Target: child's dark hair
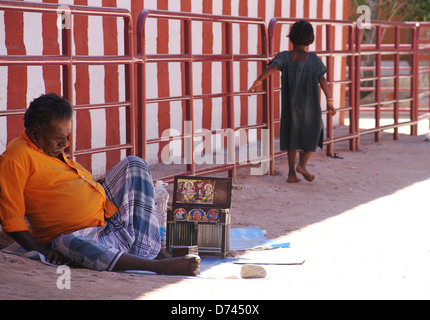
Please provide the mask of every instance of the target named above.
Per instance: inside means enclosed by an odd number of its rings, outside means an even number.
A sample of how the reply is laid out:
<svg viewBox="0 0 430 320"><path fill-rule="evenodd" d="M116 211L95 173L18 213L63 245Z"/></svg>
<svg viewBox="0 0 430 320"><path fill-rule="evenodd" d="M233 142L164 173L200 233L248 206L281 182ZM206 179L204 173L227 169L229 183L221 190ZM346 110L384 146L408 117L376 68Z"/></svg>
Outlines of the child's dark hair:
<svg viewBox="0 0 430 320"><path fill-rule="evenodd" d="M296 45L301 45L308 46L314 42L314 33L312 25L308 22L304 20L301 20L294 23L291 28L288 36L293 44Z"/></svg>

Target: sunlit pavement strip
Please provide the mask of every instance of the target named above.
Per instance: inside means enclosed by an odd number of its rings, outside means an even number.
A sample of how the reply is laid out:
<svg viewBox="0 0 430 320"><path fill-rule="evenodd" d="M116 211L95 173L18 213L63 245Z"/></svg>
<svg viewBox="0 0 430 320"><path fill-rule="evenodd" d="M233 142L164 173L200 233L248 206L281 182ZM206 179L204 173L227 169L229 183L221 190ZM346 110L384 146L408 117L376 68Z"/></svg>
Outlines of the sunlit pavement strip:
<svg viewBox="0 0 430 320"><path fill-rule="evenodd" d="M430 266L430 238L428 234L430 215L427 195L430 188L430 180L425 180L386 196L359 206L340 215L308 227L303 231L290 236L292 243L302 246L301 250L306 256L306 262L301 270L297 272L297 276L307 274L305 281L310 288L314 287L318 290L327 290L326 297L343 298L419 298L428 299L430 295L430 277L428 273ZM300 287L296 280L294 286Z"/></svg>
<svg viewBox="0 0 430 320"><path fill-rule="evenodd" d="M284 254L290 258L295 256L306 261L301 265L264 265L268 276L264 279L240 279L240 265L236 265L225 279L186 279L180 282L160 288L141 297L143 299L186 299L198 296L202 299L346 299L430 299L430 206L428 199L430 192L430 179L426 179L390 194L362 204L340 214L274 240L291 242L290 248L272 250L258 253L268 257L273 254L281 259ZM417 130L421 136L429 133L428 121L422 121ZM409 134L409 127L400 127L398 133Z"/></svg>
<svg viewBox="0 0 430 320"><path fill-rule="evenodd" d="M239 268L236 264L230 279L186 279L178 283L161 288L141 298L148 299L173 299L184 296L184 292L194 291L194 296L198 295L200 299L265 299L430 299L430 237L428 233L430 222L430 212L427 198L430 187L430 179L411 185L392 194L358 206L339 215L290 234L284 239L291 242L291 248L265 251L266 255L298 254L306 260L302 265L281 266L277 265L264 266L268 274L266 279L241 279L238 275Z"/></svg>

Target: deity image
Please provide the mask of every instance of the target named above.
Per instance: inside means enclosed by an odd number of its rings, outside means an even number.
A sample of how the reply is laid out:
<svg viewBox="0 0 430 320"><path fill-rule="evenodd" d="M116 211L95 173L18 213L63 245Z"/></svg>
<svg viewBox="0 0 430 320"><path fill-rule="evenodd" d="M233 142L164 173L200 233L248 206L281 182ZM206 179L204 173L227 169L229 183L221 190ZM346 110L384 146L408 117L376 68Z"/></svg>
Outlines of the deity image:
<svg viewBox="0 0 430 320"><path fill-rule="evenodd" d="M190 181L186 181L188 182L185 182L182 192L182 201L187 202L194 202L195 200L195 193L196 195L194 184Z"/></svg>

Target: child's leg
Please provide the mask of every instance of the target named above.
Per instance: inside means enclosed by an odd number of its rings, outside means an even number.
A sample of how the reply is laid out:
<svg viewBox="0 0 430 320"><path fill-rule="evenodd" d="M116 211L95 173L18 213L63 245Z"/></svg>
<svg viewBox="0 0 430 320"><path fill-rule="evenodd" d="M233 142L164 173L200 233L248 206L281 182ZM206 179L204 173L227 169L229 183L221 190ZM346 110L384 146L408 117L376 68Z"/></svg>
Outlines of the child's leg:
<svg viewBox="0 0 430 320"><path fill-rule="evenodd" d="M301 180L297 177L295 168L296 150L289 150L288 152L288 156L289 170L287 182L290 183L292 183L300 181Z"/></svg>
<svg viewBox="0 0 430 320"><path fill-rule="evenodd" d="M309 159L312 153L311 151L304 151L300 154L300 158L299 163L296 169L297 172L303 175L306 180L310 182L314 180L315 177L307 171L306 166Z"/></svg>

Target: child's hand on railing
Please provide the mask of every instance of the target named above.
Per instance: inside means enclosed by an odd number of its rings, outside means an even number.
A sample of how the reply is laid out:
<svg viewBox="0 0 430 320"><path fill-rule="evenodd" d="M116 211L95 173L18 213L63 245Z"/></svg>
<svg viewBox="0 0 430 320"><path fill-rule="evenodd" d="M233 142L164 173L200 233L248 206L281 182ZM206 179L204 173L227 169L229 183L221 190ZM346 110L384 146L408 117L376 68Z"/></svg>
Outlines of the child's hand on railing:
<svg viewBox="0 0 430 320"><path fill-rule="evenodd" d="M327 108L330 115L332 116L336 115L336 111L333 105L334 101L333 99L327 99Z"/></svg>

